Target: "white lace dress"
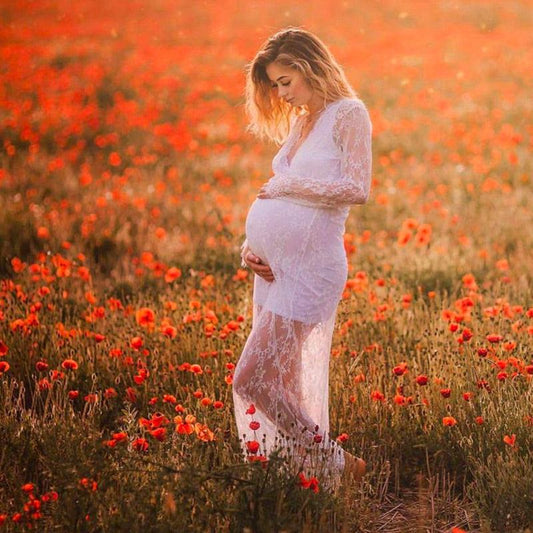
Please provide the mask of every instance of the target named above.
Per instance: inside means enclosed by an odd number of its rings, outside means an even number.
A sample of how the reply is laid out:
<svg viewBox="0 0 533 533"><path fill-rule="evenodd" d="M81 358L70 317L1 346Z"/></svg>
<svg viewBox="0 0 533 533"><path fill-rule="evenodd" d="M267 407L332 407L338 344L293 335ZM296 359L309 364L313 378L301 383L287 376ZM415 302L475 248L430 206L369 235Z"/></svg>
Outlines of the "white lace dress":
<svg viewBox="0 0 533 533"><path fill-rule="evenodd" d="M338 482L344 466L344 451L329 435L328 386L330 350L336 312L347 278L347 262L343 242L344 228L350 205L366 203L369 195L372 163L371 144L372 127L367 110L362 101L354 97L331 102L322 112L311 131L289 161L288 156L299 137L303 116L293 117L289 135L272 162L273 176L266 186L271 199L256 199L249 210L243 252L249 249L271 267L275 280L270 283L255 275L252 330L237 364L233 381L233 394L236 422L245 458L254 454L249 441L256 441L261 445L256 454L269 455L276 447L297 461L300 468L309 475L322 476L318 480ZM251 403L255 408L253 415L249 410Z"/></svg>

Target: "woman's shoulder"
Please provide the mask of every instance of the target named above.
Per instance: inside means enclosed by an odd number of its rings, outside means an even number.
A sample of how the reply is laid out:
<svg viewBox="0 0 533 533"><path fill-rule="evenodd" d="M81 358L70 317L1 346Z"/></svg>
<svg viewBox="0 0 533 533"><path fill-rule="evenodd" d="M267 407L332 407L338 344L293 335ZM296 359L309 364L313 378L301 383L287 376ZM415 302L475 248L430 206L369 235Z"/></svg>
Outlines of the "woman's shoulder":
<svg viewBox="0 0 533 533"><path fill-rule="evenodd" d="M336 107L332 128L332 137L334 142L338 147L343 143L342 139L350 138L354 135L359 135L359 132L364 131L372 132L372 125L369 113L365 104L359 97L348 97L341 100Z"/></svg>
<svg viewBox="0 0 533 533"><path fill-rule="evenodd" d="M356 96L348 97L339 99L336 103L337 115L341 114L344 112L352 110L360 110L367 111L366 106L362 99Z"/></svg>
<svg viewBox="0 0 533 533"><path fill-rule="evenodd" d="M339 100L336 106L336 110L334 114L335 118L334 123L337 127L348 126L351 124L360 122L362 120L368 122L370 121L369 112L363 100L356 96L352 97L349 97Z"/></svg>

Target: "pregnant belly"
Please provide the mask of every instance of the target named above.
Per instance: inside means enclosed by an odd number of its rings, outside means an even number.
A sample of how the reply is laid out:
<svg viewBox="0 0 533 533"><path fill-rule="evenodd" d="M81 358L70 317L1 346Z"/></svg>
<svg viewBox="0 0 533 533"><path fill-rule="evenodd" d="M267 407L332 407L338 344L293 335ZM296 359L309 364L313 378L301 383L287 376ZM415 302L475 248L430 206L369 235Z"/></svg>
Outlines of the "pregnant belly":
<svg viewBox="0 0 533 533"><path fill-rule="evenodd" d="M312 207L293 203L283 199L256 199L250 208L246 221L246 235L250 249L264 261L272 266L276 266L287 260L297 260L299 256L309 264L329 254L329 261L345 263L345 256L342 236L344 231L344 219L327 210Z"/></svg>

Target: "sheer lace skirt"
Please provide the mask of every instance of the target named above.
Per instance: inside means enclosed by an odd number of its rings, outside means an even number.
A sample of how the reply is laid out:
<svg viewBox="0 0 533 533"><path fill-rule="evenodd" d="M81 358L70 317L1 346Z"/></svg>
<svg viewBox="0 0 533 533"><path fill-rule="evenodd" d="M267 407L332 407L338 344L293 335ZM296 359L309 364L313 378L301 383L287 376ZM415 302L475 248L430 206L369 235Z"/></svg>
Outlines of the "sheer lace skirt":
<svg viewBox="0 0 533 533"><path fill-rule="evenodd" d="M287 457L297 473L300 469L308 476L315 475L324 486L335 486L339 481L344 465L344 451L329 435L328 383L330 351L335 315L331 316L327 321L315 324L307 324L279 315L254 303L253 327L235 370L233 384L233 395L237 427L244 457L261 454L267 457L274 450ZM255 451L254 442L259 443L259 449Z"/></svg>

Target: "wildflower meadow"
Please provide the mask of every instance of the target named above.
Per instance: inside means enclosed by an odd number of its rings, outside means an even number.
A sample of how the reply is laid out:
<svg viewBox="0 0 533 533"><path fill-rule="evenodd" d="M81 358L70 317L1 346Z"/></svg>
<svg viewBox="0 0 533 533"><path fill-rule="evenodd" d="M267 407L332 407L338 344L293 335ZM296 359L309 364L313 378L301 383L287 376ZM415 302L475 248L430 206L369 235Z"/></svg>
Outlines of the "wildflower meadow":
<svg viewBox="0 0 533 533"><path fill-rule="evenodd" d="M0 6L0 531L124 532L187 532L524 532L533 528L533 98L533 5L527 0L481 0L297 2L181 1L21 0ZM272 173L270 163L279 147L259 141L246 131L244 104L245 67L267 36L290 25L312 30L329 46L370 114L373 125L373 180L369 203L351 208L344 239L350 271L338 313L331 354L329 410L332 437L369 465L362 485L333 493L317 477L289 470L283 457L261 454L261 431L248 411L257 439L247 443L248 461L242 455L234 418L231 387L234 369L251 326L253 273L240 267L246 210Z"/></svg>

